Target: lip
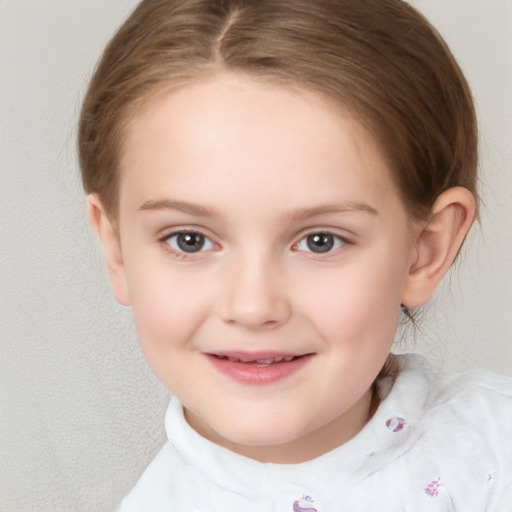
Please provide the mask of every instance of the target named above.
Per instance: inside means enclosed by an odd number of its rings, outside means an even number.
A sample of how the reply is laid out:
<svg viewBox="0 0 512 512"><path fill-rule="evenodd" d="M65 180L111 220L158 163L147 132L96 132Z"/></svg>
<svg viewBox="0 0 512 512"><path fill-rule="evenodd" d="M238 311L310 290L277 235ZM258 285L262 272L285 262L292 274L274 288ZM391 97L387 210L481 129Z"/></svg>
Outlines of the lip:
<svg viewBox="0 0 512 512"><path fill-rule="evenodd" d="M204 353L205 356L210 362L216 370L231 379L241 383L255 385L263 385L275 383L299 371L312 357L313 353L299 354L270 351L249 352L233 351Z"/></svg>

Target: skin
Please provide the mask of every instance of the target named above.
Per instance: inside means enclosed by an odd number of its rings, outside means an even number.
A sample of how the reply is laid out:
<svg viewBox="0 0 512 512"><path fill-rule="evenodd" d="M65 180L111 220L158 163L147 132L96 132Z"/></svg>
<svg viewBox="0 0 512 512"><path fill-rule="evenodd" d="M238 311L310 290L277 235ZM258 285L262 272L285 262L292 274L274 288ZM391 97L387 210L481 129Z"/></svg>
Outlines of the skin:
<svg viewBox="0 0 512 512"><path fill-rule="evenodd" d="M450 265L470 225L474 211L471 195L460 190L437 201L430 222L413 220L407 213L378 144L357 120L311 93L259 83L227 73L159 96L130 124L122 157L118 218L111 224L97 196L90 196L90 219L103 244L117 300L132 307L141 348L155 374L185 406L187 422L203 436L234 451L260 461L294 463L312 459L348 441L362 429L376 407L370 388L390 352L402 303L415 306L427 300ZM239 350L248 355L267 351L310 356L296 372L274 382L259 384L239 382L218 371L206 355ZM177 231L204 235L202 250L190 254L179 248ZM327 253L307 244L313 234L328 234L335 245Z"/></svg>

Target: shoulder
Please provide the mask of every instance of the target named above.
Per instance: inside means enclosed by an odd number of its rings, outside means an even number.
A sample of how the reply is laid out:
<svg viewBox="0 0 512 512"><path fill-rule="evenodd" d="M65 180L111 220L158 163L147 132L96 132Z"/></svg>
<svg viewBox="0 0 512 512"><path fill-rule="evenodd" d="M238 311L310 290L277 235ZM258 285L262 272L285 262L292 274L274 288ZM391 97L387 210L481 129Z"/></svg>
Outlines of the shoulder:
<svg viewBox="0 0 512 512"><path fill-rule="evenodd" d="M501 443L508 441L512 447L512 438L510 434L512 426L512 377L484 371L473 370L462 372L447 372L438 374L434 380L427 416L438 419L445 417L449 421L457 423L464 423L465 429L477 433L484 434L489 441L493 440L493 434L502 434L496 438ZM508 434L505 439L504 434Z"/></svg>
<svg viewBox="0 0 512 512"><path fill-rule="evenodd" d="M400 370L394 386L399 393L408 395L408 406L415 409L420 424L429 431L445 437L454 429L459 437L465 435L477 435L485 440L489 444L496 442L502 447L508 444L512 448L512 377L486 371L476 370L457 372L434 373L428 363L420 356L409 354L398 358Z"/></svg>
<svg viewBox="0 0 512 512"><path fill-rule="evenodd" d="M459 414L473 416L476 410L483 410L507 417L512 415L512 377L487 371L477 370L470 370L461 372L449 371L436 374L424 358L415 354L407 354L405 355L395 356L398 373L395 384L389 387L409 388L429 390L421 393L425 406L425 412L435 413L456 409Z"/></svg>
<svg viewBox="0 0 512 512"><path fill-rule="evenodd" d="M215 485L210 478L214 471L214 459L207 457L205 448L206 440L199 439L198 434L189 427L184 418L182 406L177 400L172 398L167 411L165 420L168 439L131 490L124 498L116 512L166 512L170 510L195 510L199 508L209 507L209 499L216 490Z"/></svg>
<svg viewBox="0 0 512 512"><path fill-rule="evenodd" d="M512 473L510 469L512 465L512 377L483 371L448 372L435 374L424 360L415 356L407 356L404 360L405 381L417 379L428 382L428 392L418 418L418 436L416 445L412 451L422 467L428 467L437 472L433 477L433 481L440 477L458 510L473 503L475 510L482 510L475 505L485 503L489 510L511 510L503 506L512 507ZM408 378L406 372L412 372Z"/></svg>
<svg viewBox="0 0 512 512"><path fill-rule="evenodd" d="M508 450L511 457L509 461L512 466L512 377L484 371L472 371L435 373L425 359L418 355L408 354L396 356L398 371L396 378L387 376L378 381L378 392L381 397L383 409L398 416L402 416L416 434L433 442L442 443L446 440L469 440L474 437L475 445L482 445L498 454ZM454 448L464 449L461 442L453 443Z"/></svg>
<svg viewBox="0 0 512 512"><path fill-rule="evenodd" d="M170 487L169 482L176 478L176 464L172 446L169 442L166 442L159 452L146 469L128 495L123 499L116 512L139 512L143 510L146 512L163 512L165 505L172 502L172 496L169 496Z"/></svg>
<svg viewBox="0 0 512 512"><path fill-rule="evenodd" d="M510 469L512 465L512 377L481 371L451 372L440 374L433 389L431 402L425 414L425 428L432 431L432 437L440 444L443 437L447 440L442 443L450 453L459 445L466 451L466 457L471 459L476 464L486 465L489 474L506 470L510 478ZM451 442L452 450L447 448Z"/></svg>

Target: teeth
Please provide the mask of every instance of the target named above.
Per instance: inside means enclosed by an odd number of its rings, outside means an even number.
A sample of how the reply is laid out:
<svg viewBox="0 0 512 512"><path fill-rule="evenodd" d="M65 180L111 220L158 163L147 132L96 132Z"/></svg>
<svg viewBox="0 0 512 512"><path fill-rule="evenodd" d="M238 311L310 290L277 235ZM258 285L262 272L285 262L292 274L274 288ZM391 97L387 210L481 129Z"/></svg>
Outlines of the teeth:
<svg viewBox="0 0 512 512"><path fill-rule="evenodd" d="M290 362L298 356L290 356L274 358L270 358L244 361L238 358L222 355L219 356L219 358L225 360L229 360L230 362L241 363L247 363L247 364L251 363L261 365L267 365L284 362Z"/></svg>

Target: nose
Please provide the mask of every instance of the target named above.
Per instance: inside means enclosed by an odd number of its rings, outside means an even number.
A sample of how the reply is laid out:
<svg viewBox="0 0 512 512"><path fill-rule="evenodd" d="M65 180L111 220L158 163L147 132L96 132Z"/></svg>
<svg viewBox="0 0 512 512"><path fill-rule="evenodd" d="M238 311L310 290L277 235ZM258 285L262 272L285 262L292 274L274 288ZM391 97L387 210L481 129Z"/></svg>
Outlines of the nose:
<svg viewBox="0 0 512 512"><path fill-rule="evenodd" d="M287 322L291 313L291 306L282 271L268 259L252 257L254 258L245 258L238 262L232 262L226 272L224 283L221 285L223 290L222 297L219 309L221 317L225 322L252 330L267 330L275 328Z"/></svg>

